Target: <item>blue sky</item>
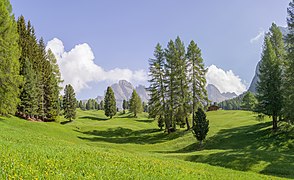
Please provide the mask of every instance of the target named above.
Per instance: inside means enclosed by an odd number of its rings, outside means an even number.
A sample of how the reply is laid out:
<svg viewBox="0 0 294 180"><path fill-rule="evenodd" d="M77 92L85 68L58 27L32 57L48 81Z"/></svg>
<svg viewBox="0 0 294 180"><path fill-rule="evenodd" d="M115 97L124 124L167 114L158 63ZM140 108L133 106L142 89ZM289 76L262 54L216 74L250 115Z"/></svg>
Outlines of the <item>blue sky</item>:
<svg viewBox="0 0 294 180"><path fill-rule="evenodd" d="M78 88L77 97L81 99L93 97L103 93L107 86L120 78L120 72L122 73L121 77L126 77L135 84L146 84L144 73L148 73L148 59L152 57L154 48L157 42L161 43L164 47L170 39L175 39L178 34L187 46L190 40L194 40L202 50L204 60L207 67L213 65L227 74L238 76L247 87L254 75L255 67L260 58L263 37L258 35L268 30L272 22L282 26L286 26L287 8L290 0L237 0L215 1L187 0L183 1L173 0L159 0L137 1L133 0L117 1L110 0L106 1L56 0L47 1L27 0L23 1L17 0L10 0L16 17L22 14L31 21L35 28L38 37L43 37L46 42L52 41L50 48L64 46L64 50L58 49L62 53L66 53L60 56L61 61L73 61L73 71L66 71L66 65L62 65L69 82L74 81L75 74L88 79L85 83L80 79L75 81L80 84ZM81 69L75 70L84 66L88 68L83 74ZM78 61L86 61L90 63L81 65ZM101 73L86 74L97 70ZM224 89L221 91L231 91Z"/></svg>

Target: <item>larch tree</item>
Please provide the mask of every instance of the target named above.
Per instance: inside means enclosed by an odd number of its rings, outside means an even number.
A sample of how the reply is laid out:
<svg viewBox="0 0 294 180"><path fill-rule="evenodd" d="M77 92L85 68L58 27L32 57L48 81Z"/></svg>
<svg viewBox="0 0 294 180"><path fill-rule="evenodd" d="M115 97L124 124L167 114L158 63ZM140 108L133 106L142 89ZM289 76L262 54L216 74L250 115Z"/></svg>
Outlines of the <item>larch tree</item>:
<svg viewBox="0 0 294 180"><path fill-rule="evenodd" d="M63 100L64 117L67 119L69 119L71 122L76 116L76 102L75 93L73 87L69 84L65 86Z"/></svg>
<svg viewBox="0 0 294 180"><path fill-rule="evenodd" d="M19 102L19 91L20 93L19 87L22 83L22 76L19 74L20 70L20 65L18 60L20 56L20 49L18 43L19 37L17 31L17 25L14 19L14 15L12 13L12 9L9 1L3 0L5 1L0 1L0 25L1 23L0 30L0 65L1 63L0 70L0 115L14 114L17 110L17 106Z"/></svg>
<svg viewBox="0 0 294 180"><path fill-rule="evenodd" d="M105 114L106 116L111 118L115 115L117 111L116 104L116 100L114 94L114 93L111 87L108 87L106 93L104 100L104 108Z"/></svg>
<svg viewBox="0 0 294 180"><path fill-rule="evenodd" d="M132 112L134 115L134 117L137 117L137 114L142 112L143 110L142 103L141 99L137 93L136 90L133 90L130 100L130 110L129 108L130 112Z"/></svg>
<svg viewBox="0 0 294 180"><path fill-rule="evenodd" d="M270 38L270 34L267 34L265 37L262 55L261 64L259 70L260 71L259 78L260 78L257 84L257 93L256 97L258 101L256 111L265 114L269 116L272 116L272 120L273 130L277 130L278 126L277 125L277 118L280 114L282 107L282 99L281 90L282 80L281 75L282 77L281 63L278 58Z"/></svg>
<svg viewBox="0 0 294 180"><path fill-rule="evenodd" d="M148 104L149 106L149 116L155 118L157 118L159 122L159 126L161 129L165 120L166 130L170 129L169 128L169 120L167 119L166 112L166 100L165 95L166 91L164 77L165 73L164 75L165 69L164 71L165 57L164 52L160 44L158 43L155 48L154 54L154 58L150 59L149 62L149 73L150 79L149 81L150 85L148 89L150 97Z"/></svg>
<svg viewBox="0 0 294 180"><path fill-rule="evenodd" d="M288 12L288 16L287 21L288 25L289 33L286 38L287 55L285 63L285 74L283 84L283 95L284 103L283 114L287 120L289 122L294 123L294 1L293 1L289 3Z"/></svg>
<svg viewBox="0 0 294 180"><path fill-rule="evenodd" d="M189 81L190 85L189 85L192 92L192 121L192 126L196 125L195 124L196 117L195 115L196 111L199 107L203 108L203 104L207 102L208 102L207 93L205 86L206 86L206 80L205 78L206 70L204 66L203 60L201 56L201 50L193 40L189 44L187 52L188 66L188 74L190 78Z"/></svg>

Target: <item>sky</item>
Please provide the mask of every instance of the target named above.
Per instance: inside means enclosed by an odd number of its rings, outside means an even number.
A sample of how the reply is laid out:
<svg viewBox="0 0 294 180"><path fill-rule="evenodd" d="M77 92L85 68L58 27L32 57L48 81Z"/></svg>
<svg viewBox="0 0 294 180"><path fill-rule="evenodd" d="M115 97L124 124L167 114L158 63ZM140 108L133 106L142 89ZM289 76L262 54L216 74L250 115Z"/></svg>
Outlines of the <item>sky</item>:
<svg viewBox="0 0 294 180"><path fill-rule="evenodd" d="M179 36L187 46L192 39L197 43L201 50L205 65L208 69L207 78L208 83L214 84L222 92L235 92L239 94L247 89L255 73L255 67L260 59L264 34L274 21L278 26L286 26L287 8L290 0L232 0L218 1L186 0L182 1L174 0L151 0L145 1L127 0L123 1L105 0L87 1L77 0L73 1L67 0L53 0L47 1L27 0L23 1L17 0L10 0L16 17L22 15L33 24L38 38L43 37L47 45L47 49L51 49L57 58L64 81L73 85L78 99L94 98L98 95L103 95L107 86L121 79L125 79L136 85L141 84L148 85L148 59L153 57L153 51L158 42L165 48L168 41Z"/></svg>

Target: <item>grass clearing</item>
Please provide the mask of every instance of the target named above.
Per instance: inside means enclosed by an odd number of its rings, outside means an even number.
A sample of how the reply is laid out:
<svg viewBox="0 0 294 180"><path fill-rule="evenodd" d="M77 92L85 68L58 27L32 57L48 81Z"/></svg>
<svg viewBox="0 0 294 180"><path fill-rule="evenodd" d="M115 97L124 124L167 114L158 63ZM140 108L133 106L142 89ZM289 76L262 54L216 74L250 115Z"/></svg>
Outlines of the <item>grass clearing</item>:
<svg viewBox="0 0 294 180"><path fill-rule="evenodd" d="M157 122L147 118L147 114L142 114L137 118L131 118L129 114L119 114L112 119L105 118L103 111L78 111L77 120L63 124L53 123L28 122L15 117L0 117L0 179L7 179L19 178L28 179L36 178L43 179L193 179L197 178L206 179L259 179L294 178L294 132L292 127L282 129L276 133L271 133L271 123L269 119L260 122L255 119L255 114L243 111L226 111L208 112L208 118L210 122L210 129L204 149L200 151L195 139L191 133L182 129L170 135L164 133L157 128ZM67 122L61 118L60 122Z"/></svg>

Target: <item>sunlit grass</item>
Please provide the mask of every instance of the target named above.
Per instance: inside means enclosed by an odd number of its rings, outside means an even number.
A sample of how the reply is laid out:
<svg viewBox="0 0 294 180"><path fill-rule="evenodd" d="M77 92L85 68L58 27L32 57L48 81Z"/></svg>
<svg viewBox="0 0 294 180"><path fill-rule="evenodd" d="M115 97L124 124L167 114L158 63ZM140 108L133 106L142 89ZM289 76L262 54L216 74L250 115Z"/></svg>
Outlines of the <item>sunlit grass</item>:
<svg viewBox="0 0 294 180"><path fill-rule="evenodd" d="M159 130L155 121L148 119L148 115L143 113L137 118L132 118L130 114L119 114L112 119L105 117L102 111L84 111L78 110L77 119L72 122L61 124L56 122L50 123L30 122L14 117L0 117L0 179L31 179L35 178L42 179L198 179L271 179L283 177L294 178L293 130L290 128L273 134L270 129L271 124L268 118L262 122L256 121L254 113L242 111L228 111L208 112L208 118L210 122L210 130L204 148L200 149L191 132L181 129L175 133L169 135ZM62 117L59 122L67 122Z"/></svg>

